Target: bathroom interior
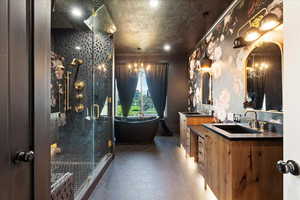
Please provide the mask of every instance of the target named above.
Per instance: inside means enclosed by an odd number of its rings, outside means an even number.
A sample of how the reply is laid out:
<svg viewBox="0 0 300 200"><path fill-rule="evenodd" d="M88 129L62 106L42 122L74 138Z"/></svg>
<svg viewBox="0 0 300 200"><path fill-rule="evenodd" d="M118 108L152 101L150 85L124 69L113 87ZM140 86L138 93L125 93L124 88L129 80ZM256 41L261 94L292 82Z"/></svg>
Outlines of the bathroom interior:
<svg viewBox="0 0 300 200"><path fill-rule="evenodd" d="M26 31L24 54L31 59L26 60L31 67L21 69L26 72L21 80L15 84L14 79L3 79L4 83L10 86L9 98L0 102L1 113L9 113L5 106L13 110L14 90L20 89L29 96L34 93L34 99L28 97L21 110L25 118L17 117L31 134L28 151L3 145L5 152L18 151L12 162L18 167L12 169L0 161L3 166L3 180L11 180L9 174L17 174L13 180L24 177L12 170L21 170L31 175L26 177L20 194L16 193L17 182L12 181L7 192L0 192L0 200L38 200L42 199L61 200L169 200L291 200L300 198L297 188L291 189L299 180L300 171L297 144L298 136L292 134L296 128L295 119L300 113L295 106L300 99L295 93L298 69L292 69L286 66L300 64L294 51L298 43L294 40L300 32L294 25L300 3L289 4L284 0L180 0L42 0L38 3L14 2L3 0L0 12L9 23L17 23L6 14L24 8L29 12L22 12ZM7 50L7 55L15 55L7 48L16 43L12 42L0 49L0 57ZM2 72L14 77L14 61ZM0 121L3 126L16 117L4 114ZM4 141L14 140L15 133L10 137L6 134L0 135ZM13 126L5 126L5 130L14 132ZM7 32L20 29L8 26ZM10 40L21 41L17 35ZM25 82L29 88L20 87ZM7 43L0 39L0 46ZM37 31L39 27L44 27L42 32ZM44 76L43 81L36 73ZM35 125L42 121L40 128ZM48 10L48 17L43 17ZM3 58L0 65L5 65Z"/></svg>

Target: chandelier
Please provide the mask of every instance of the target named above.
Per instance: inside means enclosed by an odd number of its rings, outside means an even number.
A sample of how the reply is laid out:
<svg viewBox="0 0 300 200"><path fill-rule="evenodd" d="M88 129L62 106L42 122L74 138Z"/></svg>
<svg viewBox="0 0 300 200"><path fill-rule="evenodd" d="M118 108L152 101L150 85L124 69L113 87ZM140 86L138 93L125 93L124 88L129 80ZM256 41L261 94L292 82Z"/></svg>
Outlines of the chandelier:
<svg viewBox="0 0 300 200"><path fill-rule="evenodd" d="M263 62L261 63L253 63L251 67L247 67L246 70L247 68L248 77L252 79L257 78L264 77L267 69L269 68L269 64Z"/></svg>
<svg viewBox="0 0 300 200"><path fill-rule="evenodd" d="M129 63L128 66L127 64L129 70L133 72L149 71L150 71L152 66L150 65L152 64L145 64L144 62L140 61L138 62Z"/></svg>

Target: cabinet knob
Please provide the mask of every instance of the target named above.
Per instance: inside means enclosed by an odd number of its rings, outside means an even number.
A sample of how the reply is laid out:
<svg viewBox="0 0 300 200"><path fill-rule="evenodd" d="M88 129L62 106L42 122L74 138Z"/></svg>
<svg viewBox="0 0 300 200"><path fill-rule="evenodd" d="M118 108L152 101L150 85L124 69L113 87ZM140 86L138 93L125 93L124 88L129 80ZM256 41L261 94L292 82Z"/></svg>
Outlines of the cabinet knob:
<svg viewBox="0 0 300 200"><path fill-rule="evenodd" d="M29 162L33 161L34 157L34 152L32 151L25 152L21 151L23 152L18 152L15 157L14 161L16 162L14 163L25 162Z"/></svg>
<svg viewBox="0 0 300 200"><path fill-rule="evenodd" d="M287 174L289 173L293 175L298 176L299 174L299 168L298 164L294 161L293 160L289 160L286 162L285 162L281 160L279 161L278 161L276 166L277 166L278 171L283 174Z"/></svg>

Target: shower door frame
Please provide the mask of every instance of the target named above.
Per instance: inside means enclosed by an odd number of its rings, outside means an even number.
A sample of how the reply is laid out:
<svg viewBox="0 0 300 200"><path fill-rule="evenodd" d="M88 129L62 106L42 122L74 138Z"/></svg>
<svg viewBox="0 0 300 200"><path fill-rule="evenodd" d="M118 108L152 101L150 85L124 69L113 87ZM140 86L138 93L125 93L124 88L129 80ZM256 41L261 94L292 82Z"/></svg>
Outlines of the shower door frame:
<svg viewBox="0 0 300 200"><path fill-rule="evenodd" d="M50 34L51 30L51 0L33 0L32 10L33 15L32 17L33 31L32 40L33 44L32 55L34 69L33 70L33 85L34 99L33 108L30 109L33 113L34 119L33 125L35 158L34 165L34 199L37 200L43 199L44 200L50 200L50 190L51 186L50 181L51 174L50 173L50 128L49 124L50 114L50 76L49 78L50 71L50 46L51 38Z"/></svg>

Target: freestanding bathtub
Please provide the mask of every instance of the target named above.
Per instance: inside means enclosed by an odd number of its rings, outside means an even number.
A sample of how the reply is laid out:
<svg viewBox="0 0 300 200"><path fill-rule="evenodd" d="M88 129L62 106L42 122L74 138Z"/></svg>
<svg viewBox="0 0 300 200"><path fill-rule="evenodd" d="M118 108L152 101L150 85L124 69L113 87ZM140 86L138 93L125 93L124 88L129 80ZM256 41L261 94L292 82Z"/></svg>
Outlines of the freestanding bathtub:
<svg viewBox="0 0 300 200"><path fill-rule="evenodd" d="M119 144L142 144L153 143L154 139L155 136L158 129L160 119L158 117L144 118L122 118L116 117L115 122L115 131L116 143Z"/></svg>

